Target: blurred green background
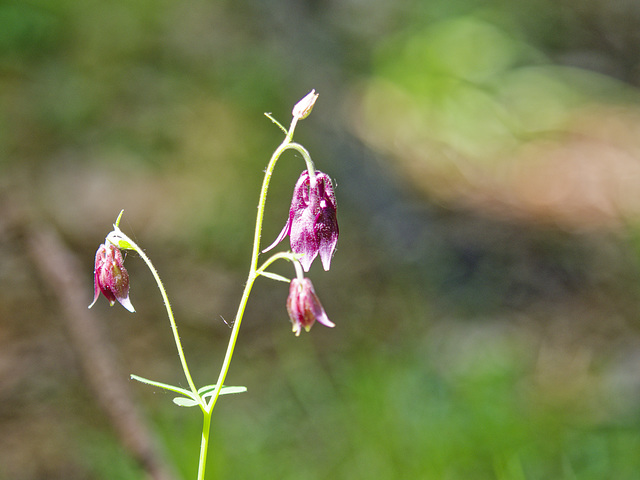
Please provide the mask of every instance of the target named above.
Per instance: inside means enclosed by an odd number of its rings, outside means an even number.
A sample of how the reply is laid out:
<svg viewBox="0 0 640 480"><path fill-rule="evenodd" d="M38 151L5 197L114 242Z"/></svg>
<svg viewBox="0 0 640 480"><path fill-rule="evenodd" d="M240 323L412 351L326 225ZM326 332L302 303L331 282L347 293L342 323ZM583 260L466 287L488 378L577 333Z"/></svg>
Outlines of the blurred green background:
<svg viewBox="0 0 640 480"><path fill-rule="evenodd" d="M261 174L282 136L263 111L288 125L291 107L313 87L321 94L312 115L297 126L296 139L308 148L318 168L335 179L341 238L329 273L315 263L309 275L336 329L316 325L310 334L293 337L285 308L287 285L261 280L254 287L228 383L248 386L245 394L221 398L214 414L209 479L640 479L640 323L640 3L621 0L445 0L396 2L373 0L178 1L174 0L0 1L0 206L29 206L30 217L54 226L85 268L86 304L91 302L93 257L120 210L126 209L121 227L146 249L166 283L197 384L214 383L230 330L222 319L233 319L247 273ZM5 217L0 218L0 480L145 478L91 394L53 293L28 257L25 234ZM160 297L140 258L127 258L135 316L102 300L94 307L124 380L132 373L170 383L184 383ZM200 413L172 405L170 395L130 381L128 385L176 478L195 479L200 430ZM272 183L263 238L268 244L284 224L301 160L291 153L281 159Z"/></svg>

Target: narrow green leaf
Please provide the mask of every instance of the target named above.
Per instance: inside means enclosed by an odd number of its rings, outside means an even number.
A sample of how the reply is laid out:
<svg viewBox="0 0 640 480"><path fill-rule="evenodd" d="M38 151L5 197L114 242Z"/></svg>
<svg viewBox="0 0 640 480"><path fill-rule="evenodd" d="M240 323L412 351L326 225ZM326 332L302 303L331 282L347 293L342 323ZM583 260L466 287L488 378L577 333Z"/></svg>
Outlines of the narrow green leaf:
<svg viewBox="0 0 640 480"><path fill-rule="evenodd" d="M229 387L227 386L223 386L220 392L220 395L224 395L231 394L246 392L247 388L243 386L233 386ZM214 392L214 389L212 389L203 394L201 394L202 398L207 398L212 396Z"/></svg>
<svg viewBox="0 0 640 480"><path fill-rule="evenodd" d="M208 391L212 391L216 388L216 384L212 384L214 385L210 385L204 386L198 389L198 393L201 395L206 392Z"/></svg>
<svg viewBox="0 0 640 480"><path fill-rule="evenodd" d="M180 397L175 397L172 402L179 406L184 407L191 407L199 405L198 402L190 398Z"/></svg>
<svg viewBox="0 0 640 480"><path fill-rule="evenodd" d="M264 271L259 273L261 274L260 275L274 280L284 282L289 284L291 280L281 275L270 272Z"/></svg>
<svg viewBox="0 0 640 480"><path fill-rule="evenodd" d="M232 394L246 392L247 388L243 386L223 386L220 391L220 395ZM213 384L214 385L209 385L201 387L198 391L202 398L211 397L217 385Z"/></svg>
<svg viewBox="0 0 640 480"><path fill-rule="evenodd" d="M239 393L243 393L247 391L247 388L243 386L223 386L220 392L220 395L232 394Z"/></svg>
<svg viewBox="0 0 640 480"><path fill-rule="evenodd" d="M124 212L124 209L122 209L119 214L114 225L115 228L119 228L119 224Z"/></svg>
<svg viewBox="0 0 640 480"><path fill-rule="evenodd" d="M154 386L168 390L177 393L184 395L190 399L194 400L193 394L188 390L175 386L159 382L154 381L132 374L131 373L130 378L146 384Z"/></svg>
<svg viewBox="0 0 640 480"><path fill-rule="evenodd" d="M286 136L288 133L288 131L273 117L272 117L270 113L266 113L265 111L264 115L268 118L281 129L284 133Z"/></svg>

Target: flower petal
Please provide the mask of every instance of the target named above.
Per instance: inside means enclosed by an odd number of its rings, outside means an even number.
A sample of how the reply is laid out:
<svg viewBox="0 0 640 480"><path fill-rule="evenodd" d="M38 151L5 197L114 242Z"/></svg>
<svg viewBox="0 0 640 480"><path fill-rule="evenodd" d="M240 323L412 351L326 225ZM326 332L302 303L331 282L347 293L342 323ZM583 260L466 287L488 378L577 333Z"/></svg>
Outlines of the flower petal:
<svg viewBox="0 0 640 480"><path fill-rule="evenodd" d="M316 320L328 327L334 327L335 325L328 318L318 298L315 293L311 280L307 278L300 279L294 278L291 282L289 295L287 299L287 310L292 323L294 333L298 336L303 328L308 332Z"/></svg>
<svg viewBox="0 0 640 480"><path fill-rule="evenodd" d="M315 217L309 209L305 209L297 215L292 224L290 235L290 242L292 251L297 254L304 254L299 260L305 272L308 272L313 261L318 254L318 244L314 229Z"/></svg>
<svg viewBox="0 0 640 480"><path fill-rule="evenodd" d="M278 244L290 233L291 227L291 220L289 217L289 219L285 225L276 239L271 245L262 250L262 254L272 249Z"/></svg>

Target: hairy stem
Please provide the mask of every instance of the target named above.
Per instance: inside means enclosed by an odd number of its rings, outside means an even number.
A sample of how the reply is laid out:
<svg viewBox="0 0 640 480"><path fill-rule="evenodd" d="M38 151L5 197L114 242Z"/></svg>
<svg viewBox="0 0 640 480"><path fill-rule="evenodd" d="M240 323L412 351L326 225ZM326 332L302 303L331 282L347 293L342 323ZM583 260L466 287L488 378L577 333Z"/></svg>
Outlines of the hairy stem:
<svg viewBox="0 0 640 480"><path fill-rule="evenodd" d="M191 391L200 404L201 408L204 412L204 403L201 398L195 385L190 372L178 332L177 326L168 296L165 288L161 280L157 271L149 258L139 246L116 226L115 234L113 239L106 238L118 246L125 245L127 249L133 250L139 254L141 258L145 261L155 280L162 296L170 323L176 346L183 370L187 381Z"/></svg>
<svg viewBox="0 0 640 480"><path fill-rule="evenodd" d="M301 145L292 142L293 134L297 121L295 116L285 138L272 155L265 172L258 203L252 255L248 277L234 322L227 350L214 392L209 402L206 406L206 411L211 412L215 405L227 374L231 361L243 317L251 290L256 279L259 275L258 262L258 257L260 253L260 246L265 207L269 185L276 164L281 155L288 149L294 149L301 153L312 175L314 171L314 167L309 154Z"/></svg>

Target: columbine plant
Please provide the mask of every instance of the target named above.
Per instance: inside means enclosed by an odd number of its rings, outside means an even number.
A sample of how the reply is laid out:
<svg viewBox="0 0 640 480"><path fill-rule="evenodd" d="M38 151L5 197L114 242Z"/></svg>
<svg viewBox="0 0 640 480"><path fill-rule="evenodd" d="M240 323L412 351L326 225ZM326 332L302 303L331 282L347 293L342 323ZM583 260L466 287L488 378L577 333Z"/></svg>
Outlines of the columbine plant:
<svg viewBox="0 0 640 480"><path fill-rule="evenodd" d="M130 312L135 311L129 297L129 277L124 265L122 250L133 250L144 260L154 277L164 301L179 356L189 389L146 379L132 374L132 379L179 394L173 401L180 406L189 407L198 406L203 414L203 424L198 475L198 480L204 479L212 412L220 395L243 392L247 388L224 386L247 303L255 280L261 276L291 284L285 305L296 337L303 329L308 332L316 320L327 327L335 326L329 319L316 294L310 279L305 277L314 259L319 255L324 269L328 271L338 238L337 206L332 184L329 176L316 170L309 154L303 146L293 141L293 135L297 122L310 114L318 95L312 91L295 105L292 112L293 117L288 131L269 114L265 114L285 133L285 139L273 153L266 169L259 199L252 255L248 277L235 318L225 357L216 383L197 388L190 373L178 332L176 323L166 291L155 268L143 250L129 237L120 230L119 225L123 212L121 211L111 231L96 253L94 273L94 299L89 308L94 305L102 292L112 306L117 301ZM282 231L273 244L261 253L271 250L289 234L292 251L276 253L259 265L260 244L265 205L270 182L276 163L286 150L296 150L307 164L295 186L288 219ZM282 259L293 263L296 276L290 279L267 270L275 261Z"/></svg>

